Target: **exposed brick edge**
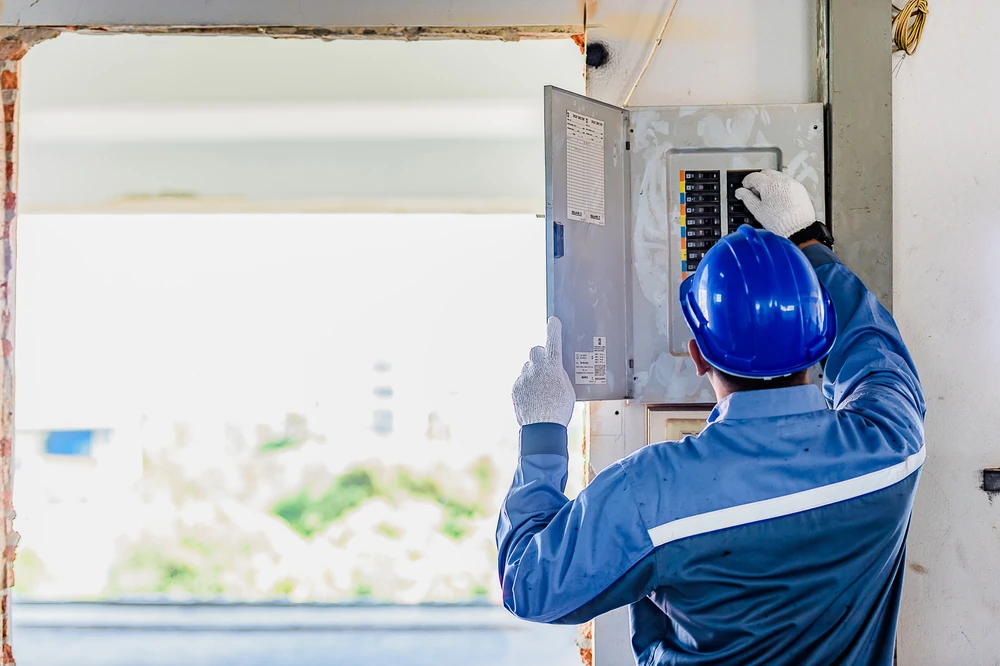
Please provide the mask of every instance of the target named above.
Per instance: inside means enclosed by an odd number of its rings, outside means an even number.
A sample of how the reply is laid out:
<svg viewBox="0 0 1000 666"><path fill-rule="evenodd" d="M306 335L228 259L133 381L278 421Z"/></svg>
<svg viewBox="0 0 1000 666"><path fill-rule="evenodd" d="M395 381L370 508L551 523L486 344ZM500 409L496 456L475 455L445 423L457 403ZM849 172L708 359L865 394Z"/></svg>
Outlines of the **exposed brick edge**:
<svg viewBox="0 0 1000 666"><path fill-rule="evenodd" d="M14 378L14 314L16 247L18 138L17 134L20 60L31 45L17 40L1 40L0 45L0 98L3 108L3 185L2 196L4 211L3 222L0 228L0 499L3 515L2 556L2 573L0 577L0 666L15 665L10 638L10 590L14 583L13 567L19 536L13 526L14 517L13 498Z"/></svg>

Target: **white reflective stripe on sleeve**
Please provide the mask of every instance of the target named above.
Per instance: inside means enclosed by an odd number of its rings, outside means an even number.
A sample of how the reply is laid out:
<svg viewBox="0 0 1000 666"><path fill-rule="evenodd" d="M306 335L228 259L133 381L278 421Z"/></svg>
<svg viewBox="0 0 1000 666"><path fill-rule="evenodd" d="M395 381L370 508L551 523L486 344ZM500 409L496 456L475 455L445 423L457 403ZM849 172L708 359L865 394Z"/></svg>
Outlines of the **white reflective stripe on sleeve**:
<svg viewBox="0 0 1000 666"><path fill-rule="evenodd" d="M903 480L919 468L925 460L925 447L900 463L890 467L858 477L796 493L683 518L662 524L647 531L655 547L684 538L798 513L858 497L886 488Z"/></svg>

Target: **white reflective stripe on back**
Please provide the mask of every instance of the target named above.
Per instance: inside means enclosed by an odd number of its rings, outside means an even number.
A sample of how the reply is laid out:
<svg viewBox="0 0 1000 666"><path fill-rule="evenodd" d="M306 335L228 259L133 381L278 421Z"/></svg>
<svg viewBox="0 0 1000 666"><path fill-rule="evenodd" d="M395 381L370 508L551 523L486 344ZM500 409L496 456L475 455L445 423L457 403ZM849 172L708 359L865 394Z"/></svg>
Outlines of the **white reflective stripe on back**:
<svg viewBox="0 0 1000 666"><path fill-rule="evenodd" d="M843 481L787 495L678 519L647 530L655 547L684 538L789 515L852 499L886 488L903 480L919 468L925 460L925 447L900 463L878 471Z"/></svg>

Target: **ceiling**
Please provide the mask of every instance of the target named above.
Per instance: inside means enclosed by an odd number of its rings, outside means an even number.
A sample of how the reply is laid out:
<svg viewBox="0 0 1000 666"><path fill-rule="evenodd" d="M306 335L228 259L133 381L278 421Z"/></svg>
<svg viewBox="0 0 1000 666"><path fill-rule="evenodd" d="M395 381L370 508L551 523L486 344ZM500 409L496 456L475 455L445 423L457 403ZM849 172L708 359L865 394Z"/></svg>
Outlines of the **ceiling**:
<svg viewBox="0 0 1000 666"><path fill-rule="evenodd" d="M22 212L253 212L339 211L544 212L542 87L549 84L580 92L583 88L583 56L571 40L520 41L357 41L281 40L253 37L115 36L65 34L35 47L23 58L19 198Z"/></svg>

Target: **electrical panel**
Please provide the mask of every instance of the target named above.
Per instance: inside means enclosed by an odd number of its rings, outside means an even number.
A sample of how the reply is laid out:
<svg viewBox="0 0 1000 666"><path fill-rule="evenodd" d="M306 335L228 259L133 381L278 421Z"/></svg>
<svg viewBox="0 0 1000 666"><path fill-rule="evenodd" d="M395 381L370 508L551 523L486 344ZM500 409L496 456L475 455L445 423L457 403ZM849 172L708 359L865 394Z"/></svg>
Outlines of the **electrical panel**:
<svg viewBox="0 0 1000 666"><path fill-rule="evenodd" d="M581 400L630 399L644 403L669 404L713 403L715 397L706 379L698 377L686 347L691 337L676 302L680 283L693 272L713 245L743 224L760 226L735 194L747 174L766 168L786 171L806 186L820 221L825 221L825 171L823 106L819 104L749 106L647 107L623 109L550 87L545 90L547 258L547 300L549 313L563 320L563 362Z"/></svg>
<svg viewBox="0 0 1000 666"><path fill-rule="evenodd" d="M676 407L665 405L656 405L646 408L646 445L668 441L678 441L687 436L694 436L700 433L707 425L707 421L711 412L711 407L687 405Z"/></svg>
<svg viewBox="0 0 1000 666"><path fill-rule="evenodd" d="M734 231L744 223L758 228L762 227L735 195L735 190L742 186L743 178L756 170L681 170L679 172L678 196L680 205L679 225L681 229L681 254L680 261L682 278L694 272L707 251L723 236Z"/></svg>
<svg viewBox="0 0 1000 666"><path fill-rule="evenodd" d="M682 277L695 270L707 251L721 238L723 221L720 170L679 170L679 198L681 205L679 223L682 230L681 247L681 267Z"/></svg>

